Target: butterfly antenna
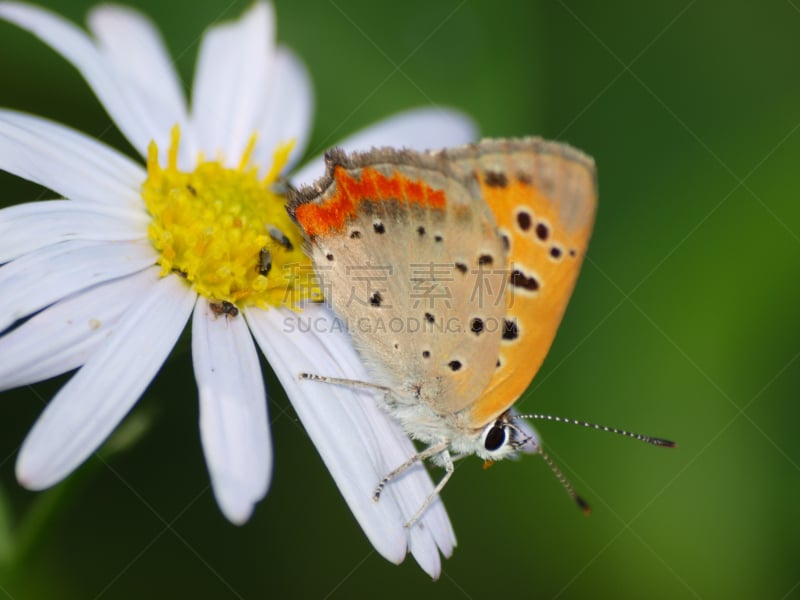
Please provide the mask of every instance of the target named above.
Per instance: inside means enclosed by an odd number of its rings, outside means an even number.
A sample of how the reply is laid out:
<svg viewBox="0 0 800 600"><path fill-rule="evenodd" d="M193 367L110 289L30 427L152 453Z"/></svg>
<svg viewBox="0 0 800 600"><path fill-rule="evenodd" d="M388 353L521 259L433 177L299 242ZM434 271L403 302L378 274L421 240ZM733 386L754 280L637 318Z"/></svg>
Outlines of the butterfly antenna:
<svg viewBox="0 0 800 600"><path fill-rule="evenodd" d="M537 414L526 414L524 415L515 415L512 420L523 419L553 421L555 422L566 423L615 434L631 438L653 445L673 448L677 446L675 442L661 438L641 434L625 430L580 420L549 415Z"/></svg>
<svg viewBox="0 0 800 600"><path fill-rule="evenodd" d="M559 468L555 464L550 456L539 446L537 450L558 480L572 499L582 511L587 516L591 514L591 507L583 498L578 495L571 483Z"/></svg>

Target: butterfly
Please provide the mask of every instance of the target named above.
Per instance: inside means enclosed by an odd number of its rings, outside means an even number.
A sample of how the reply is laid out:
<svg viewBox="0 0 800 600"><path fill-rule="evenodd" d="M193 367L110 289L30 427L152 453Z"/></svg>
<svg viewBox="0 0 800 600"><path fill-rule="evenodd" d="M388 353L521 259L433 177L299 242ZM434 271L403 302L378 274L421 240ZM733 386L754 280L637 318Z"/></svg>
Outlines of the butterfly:
<svg viewBox="0 0 800 600"><path fill-rule="evenodd" d="M597 184L594 160L566 144L530 137L521 139L487 139L475 144L432 152L380 148L349 155L335 148L326 155L327 173L313 185L289 191L288 210L304 234L325 299L348 330L372 380L356 382L303 373L303 378L375 388L386 410L414 438L428 446L386 475L376 488L376 501L383 487L416 462L429 459L445 469L445 475L409 524L417 520L454 471L453 458L472 454L491 462L516 454L530 439L511 408L533 380L550 348L573 291L591 238L597 203ZM633 437L658 445L673 445L666 440L559 417L526 414L526 417L568 421ZM588 508L548 458L550 465L579 504Z"/></svg>

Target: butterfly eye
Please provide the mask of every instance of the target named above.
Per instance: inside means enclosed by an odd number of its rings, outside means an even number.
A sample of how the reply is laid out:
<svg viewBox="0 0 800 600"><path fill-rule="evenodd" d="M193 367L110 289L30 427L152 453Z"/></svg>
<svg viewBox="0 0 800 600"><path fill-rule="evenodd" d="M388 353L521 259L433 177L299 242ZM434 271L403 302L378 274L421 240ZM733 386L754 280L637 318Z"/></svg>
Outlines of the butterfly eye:
<svg viewBox="0 0 800 600"><path fill-rule="evenodd" d="M507 435L506 426L494 424L486 433L484 441L484 448L488 451L494 451L499 449L506 443Z"/></svg>

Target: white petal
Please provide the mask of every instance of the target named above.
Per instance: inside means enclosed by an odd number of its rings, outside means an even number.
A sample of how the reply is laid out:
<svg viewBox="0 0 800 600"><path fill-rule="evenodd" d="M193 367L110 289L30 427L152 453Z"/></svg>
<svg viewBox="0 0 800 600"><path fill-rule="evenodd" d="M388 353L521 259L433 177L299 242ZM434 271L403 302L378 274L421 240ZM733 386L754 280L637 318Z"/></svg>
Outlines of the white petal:
<svg viewBox="0 0 800 600"><path fill-rule="evenodd" d="M387 465L375 466L381 456L371 452L372 438L365 418L359 415L358 407L372 405L373 401L369 394L336 386L326 386L322 389L298 380L297 374L303 370L316 372L337 369L334 358L313 347L314 338L298 331L295 324L292 334L288 332L284 319L294 324L298 316L286 310L272 309L266 311L246 310L245 314L254 336L286 391L306 429L348 504L376 550L386 558L396 563L401 562L405 556L407 540L400 512L394 501L374 503L370 497Z"/></svg>
<svg viewBox="0 0 800 600"><path fill-rule="evenodd" d="M435 579L439 577L441 564L439 550L446 557L451 556L456 543L455 536L441 498L437 498L426 510L420 522L409 530L409 550L422 568ZM378 439L383 440L381 450L384 454L386 462L393 468L405 462L415 451L406 433L381 411L377 411L370 420L370 424ZM410 520L417 512L432 491L430 479L420 464L416 469L420 472L415 479L405 483L405 478L390 483L388 488L404 483L403 487L393 490L396 499L400 505L403 516L404 523Z"/></svg>
<svg viewBox="0 0 800 600"><path fill-rule="evenodd" d="M105 243L77 241L70 241L34 251L0 267L0 306L4 307L0 315L0 332L15 321L68 296L97 284L140 271L155 263L156 254L149 242L121 242Z"/></svg>
<svg viewBox="0 0 800 600"><path fill-rule="evenodd" d="M126 73L118 73L112 60L98 50L94 43L84 31L55 13L27 4L12 2L5 2L0 5L0 18L4 18L33 33L75 66L88 83L121 131L138 151L144 156L150 139L166 139L169 127L178 120L179 115L170 114L169 109L152 90L160 85L159 81L152 80L149 89L143 89L135 82L128 79Z"/></svg>
<svg viewBox="0 0 800 600"><path fill-rule="evenodd" d="M50 402L24 441L17 460L16 471L18 480L29 489L43 489L58 482L83 462L95 451L132 407L161 367L181 333L191 313L196 296L180 277L168 276L157 281L146 298L127 312L112 335Z"/></svg>
<svg viewBox="0 0 800 600"><path fill-rule="evenodd" d="M409 541L409 533L403 526L420 505L406 511L397 501L414 498L421 489L423 499L434 489L423 465L415 465L401 478L388 485L378 503L371 499L378 481L394 467L416 451L396 423L378 408L370 394L364 391L322 383L297 380L300 371L365 380L366 374L347 337L333 326L332 316L325 307L313 305L306 308L300 315L287 310L247 311L246 315L254 336L268 359L305 427L341 492L370 541L380 554L397 564L403 560ZM441 527L441 513L427 511L421 522L424 528ZM447 528L435 534L455 543L447 521Z"/></svg>
<svg viewBox="0 0 800 600"><path fill-rule="evenodd" d="M435 580L439 577L441 566L439 552L449 557L455 544L455 536L444 508L441 498L437 498L429 506L419 522L408 531L408 549L420 566ZM384 464L388 465L381 477L397 466L403 463L416 452L403 430L383 412L376 408L366 413L370 430L379 444ZM389 493L400 508L403 523L407 522L414 516L432 491L432 484L422 464L414 465L410 474L389 483L379 501L384 502L385 495ZM353 365L346 365L347 372L353 372Z"/></svg>
<svg viewBox="0 0 800 600"><path fill-rule="evenodd" d="M158 279L159 268L155 267L84 291L47 308L7 334L0 337L0 390L9 389L54 377L83 365L106 339L112 335L121 317L130 306L140 303Z"/></svg>
<svg viewBox="0 0 800 600"><path fill-rule="evenodd" d="M204 35L198 58L192 96L192 120L200 150L209 158L222 157L229 166L237 166L250 137L259 128L274 51L275 21L272 5L265 2L256 2L238 21L213 27Z"/></svg>
<svg viewBox="0 0 800 600"><path fill-rule="evenodd" d="M272 470L272 453L267 416L266 395L258 354L243 317L215 316L205 298L200 298L194 309L192 333L192 354L200 401L200 428L203 447L216 499L225 516L235 524L242 524L249 518L255 505L267 492Z"/></svg>
<svg viewBox="0 0 800 600"><path fill-rule="evenodd" d="M272 164L273 154L278 144L291 140L295 140L285 171L287 172L304 152L311 129L313 114L313 92L311 80L305 65L290 49L282 46L277 49L269 84L268 96L264 106L264 111L259 133L259 138L253 157L254 163L268 167Z"/></svg>
<svg viewBox="0 0 800 600"><path fill-rule="evenodd" d="M429 506L418 524L408 530L408 549L422 568L435 580L439 577L441 566L439 551L446 557L450 556L456 543L455 536L441 498L437 498ZM372 409L364 413L371 433L378 442L379 449L384 463L391 466L381 474L381 478L390 470L404 462L416 452L407 435L398 424L372 404ZM409 474L390 483L381 498L381 502L388 491L400 507L403 523L408 522L415 515L432 491L431 480L422 464L417 464ZM335 342L333 352L349 377L364 381L367 377L361 360L353 350L349 341L345 341L345 348ZM319 315L314 315L318 323L323 323ZM329 338L331 334L327 332L324 337ZM306 310L300 319L307 315Z"/></svg>
<svg viewBox="0 0 800 600"><path fill-rule="evenodd" d="M147 176L144 169L117 151L77 131L41 118L6 110L0 110L0 168L11 173L40 184L70 199L127 207L144 211L139 189Z"/></svg>
<svg viewBox="0 0 800 600"><path fill-rule="evenodd" d="M0 265L33 250L68 240L118 241L128 241L146 238L149 219L140 211L105 205L65 200L52 200L16 205L0 210Z"/></svg>
<svg viewBox="0 0 800 600"><path fill-rule="evenodd" d="M129 94L136 94L150 125L149 137L157 142L161 163L166 163L170 129L177 123L181 128L181 140L179 152L182 166L189 168L196 153L192 130L188 125L187 104L181 83L163 40L151 20L132 8L118 5L101 5L91 10L88 20L89 27L96 37L98 49L107 59L111 68L119 78Z"/></svg>
<svg viewBox="0 0 800 600"><path fill-rule="evenodd" d="M409 110L395 115L363 129L335 144L349 152L357 150L366 151L373 147L384 146L402 147L418 150L438 149L472 142L477 138L478 130L475 122L463 113L452 109L440 108L422 108ZM295 184L310 184L324 173L324 159L320 156L310 161L293 175L292 179Z"/></svg>

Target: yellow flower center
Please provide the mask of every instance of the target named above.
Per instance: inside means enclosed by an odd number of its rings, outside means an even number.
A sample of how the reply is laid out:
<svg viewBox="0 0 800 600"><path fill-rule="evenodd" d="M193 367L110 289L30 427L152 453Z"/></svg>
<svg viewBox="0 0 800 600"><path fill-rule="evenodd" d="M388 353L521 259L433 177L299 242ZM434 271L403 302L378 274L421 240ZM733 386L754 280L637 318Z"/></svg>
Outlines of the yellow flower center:
<svg viewBox="0 0 800 600"><path fill-rule="evenodd" d="M252 137L237 168L228 168L218 161L205 161L201 155L193 172L182 172L177 167L180 132L177 126L172 131L166 168L158 164L158 147L151 141L147 162L148 176L142 188L142 197L152 218L147 233L160 254L161 276L177 273L185 277L199 294L220 305L294 306L302 299L320 300L321 296L310 261L303 252L300 232L285 210L286 198L280 191L279 175L287 160L294 142L281 145L275 152L273 164L265 177L259 178L257 168L249 163L256 139Z"/></svg>

